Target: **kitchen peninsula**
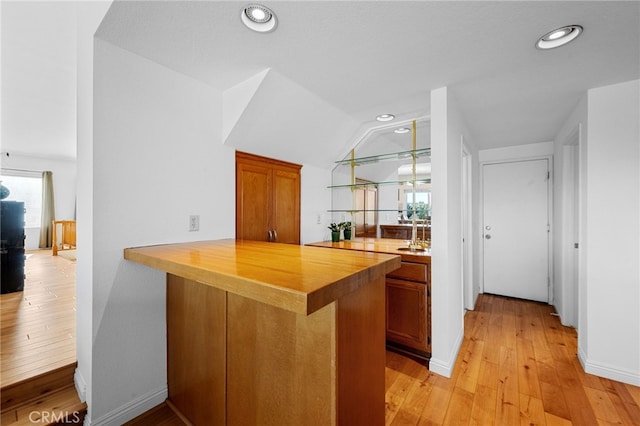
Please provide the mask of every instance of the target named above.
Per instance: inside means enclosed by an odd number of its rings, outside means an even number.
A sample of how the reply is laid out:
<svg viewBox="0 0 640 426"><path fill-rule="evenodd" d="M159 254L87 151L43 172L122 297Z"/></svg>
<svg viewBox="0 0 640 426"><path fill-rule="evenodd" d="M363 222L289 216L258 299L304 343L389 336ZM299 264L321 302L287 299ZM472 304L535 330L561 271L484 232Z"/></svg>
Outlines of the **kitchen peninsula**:
<svg viewBox="0 0 640 426"><path fill-rule="evenodd" d="M376 253L400 254L402 258L402 264L400 268L388 273L386 278L385 305L386 340L389 348L423 360L428 365L431 353L431 249L408 251L408 241L399 239L375 238L356 238L352 240L345 240L338 242L324 241L308 245L314 246L354 251L362 251Z"/></svg>
<svg viewBox="0 0 640 426"><path fill-rule="evenodd" d="M385 416L384 390L385 360L385 276L401 266L400 256L373 252L327 250L323 248L251 241L221 240L163 245L124 249L125 259L167 272L167 348L168 404L195 425L252 424L296 425L313 424L362 424L383 425Z"/></svg>

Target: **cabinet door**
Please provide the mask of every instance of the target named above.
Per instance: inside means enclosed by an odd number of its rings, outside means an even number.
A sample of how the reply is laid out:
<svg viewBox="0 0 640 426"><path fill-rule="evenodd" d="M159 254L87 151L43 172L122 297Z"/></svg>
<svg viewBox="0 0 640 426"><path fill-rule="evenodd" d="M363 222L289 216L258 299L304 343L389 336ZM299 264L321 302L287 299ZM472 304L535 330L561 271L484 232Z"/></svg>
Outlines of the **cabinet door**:
<svg viewBox="0 0 640 426"><path fill-rule="evenodd" d="M386 331L387 339L422 351L427 351L427 298L426 285L424 284L390 278L386 278Z"/></svg>
<svg viewBox="0 0 640 426"><path fill-rule="evenodd" d="M295 164L239 152L236 152L236 239L247 240L278 242L296 244L300 243L300 166Z"/></svg>
<svg viewBox="0 0 640 426"><path fill-rule="evenodd" d="M274 232L274 241L283 243L296 244L300 244L300 175L299 171L293 171L278 167L273 169L273 217L272 228Z"/></svg>
<svg viewBox="0 0 640 426"><path fill-rule="evenodd" d="M268 241L270 226L269 220L270 216L272 176L270 167L262 165L236 161L236 239L245 240Z"/></svg>

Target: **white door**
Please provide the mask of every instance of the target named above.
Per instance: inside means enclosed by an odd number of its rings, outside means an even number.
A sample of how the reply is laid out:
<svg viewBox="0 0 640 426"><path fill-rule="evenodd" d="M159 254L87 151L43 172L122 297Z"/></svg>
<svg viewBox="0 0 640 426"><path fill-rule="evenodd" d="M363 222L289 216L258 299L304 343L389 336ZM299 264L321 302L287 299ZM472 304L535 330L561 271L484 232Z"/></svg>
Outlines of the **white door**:
<svg viewBox="0 0 640 426"><path fill-rule="evenodd" d="M549 302L549 251L548 240L549 236L548 203L549 163L547 159L541 159L483 165L483 204L484 292L501 295L545 302Z"/></svg>

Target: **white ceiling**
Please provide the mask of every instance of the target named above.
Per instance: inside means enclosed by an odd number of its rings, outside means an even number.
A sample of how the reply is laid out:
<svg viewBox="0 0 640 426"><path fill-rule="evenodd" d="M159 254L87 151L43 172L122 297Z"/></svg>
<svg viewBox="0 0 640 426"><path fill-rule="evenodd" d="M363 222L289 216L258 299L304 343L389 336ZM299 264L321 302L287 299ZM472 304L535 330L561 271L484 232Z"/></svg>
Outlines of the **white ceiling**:
<svg viewBox="0 0 640 426"><path fill-rule="evenodd" d="M285 102L280 115L278 102L270 103L270 115L282 121L271 127L282 131L292 104L312 97L330 113L296 111L295 122L336 142L323 148L334 157L341 155L375 122L371 120L379 113L393 113L402 118L429 113L429 91L446 85L458 103L472 141L481 149L552 140L581 97L591 88L640 78L640 1L585 1L548 2L538 1L463 2L399 1L306 1L262 2L276 12L280 24L274 33L258 34L242 26L239 15L245 1L179 1L173 2L115 1L97 34L100 38L177 71L193 77L227 93L268 70L260 100L249 106L226 137L231 145L246 148L242 143L259 136L243 125L259 115L257 105L264 109L269 95L295 87L296 95ZM53 19L28 23L28 31L14 25L6 30L6 10L2 17L3 136L19 137L21 126L41 127L39 122L28 121L16 111L8 116L5 96L7 85L5 51L8 46L13 59L24 54L49 59L63 46L51 46L55 37L50 27L57 26L61 36L65 36L65 26ZM564 48L547 51L535 50L534 43L540 35L566 24L584 25L584 35ZM29 37L10 36L8 44L5 32L29 32ZM339 126L322 118L340 115ZM16 120L5 133L5 118ZM9 95L22 96L26 90L15 91ZM296 147L280 146L283 153ZM260 126L262 133L270 124L264 122ZM39 141L38 150L48 148ZM36 133L25 142L33 143ZM332 135L331 128L341 129ZM56 17L47 11L44 16Z"/></svg>
<svg viewBox="0 0 640 426"><path fill-rule="evenodd" d="M1 21L1 90L2 103L1 148L3 152L20 153L45 157L76 158L76 8L74 2L60 2L2 1L0 5Z"/></svg>

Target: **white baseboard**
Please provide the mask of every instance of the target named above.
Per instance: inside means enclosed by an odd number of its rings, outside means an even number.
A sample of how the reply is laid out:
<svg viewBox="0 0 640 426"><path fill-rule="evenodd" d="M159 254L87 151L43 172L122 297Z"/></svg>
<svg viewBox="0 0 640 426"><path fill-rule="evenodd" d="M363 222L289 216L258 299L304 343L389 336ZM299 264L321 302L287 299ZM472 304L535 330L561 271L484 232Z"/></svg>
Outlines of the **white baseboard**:
<svg viewBox="0 0 640 426"><path fill-rule="evenodd" d="M86 402L86 391L87 387L86 382L79 369L76 367L74 374L74 384L79 397L81 402Z"/></svg>
<svg viewBox="0 0 640 426"><path fill-rule="evenodd" d="M578 351L578 358L583 368L586 373L636 386L640 386L640 371L634 371L621 369L617 367L601 363L594 362L589 360L583 350L579 346Z"/></svg>
<svg viewBox="0 0 640 426"><path fill-rule="evenodd" d="M587 361L584 365L585 372L591 374L601 377L629 384L636 386L640 386L640 372L636 371L625 370L608 365Z"/></svg>
<svg viewBox="0 0 640 426"><path fill-rule="evenodd" d="M441 375L445 377L450 378L461 346L464 338L464 329L462 328L459 333L454 344L453 349L449 355L449 359L445 361L438 359L432 357L429 362L429 370L437 374Z"/></svg>
<svg viewBox="0 0 640 426"><path fill-rule="evenodd" d="M168 390L167 386L163 386L162 388L149 392L130 402L122 406L117 408L95 420L85 418L84 426L119 426L158 405L164 402L168 396Z"/></svg>

